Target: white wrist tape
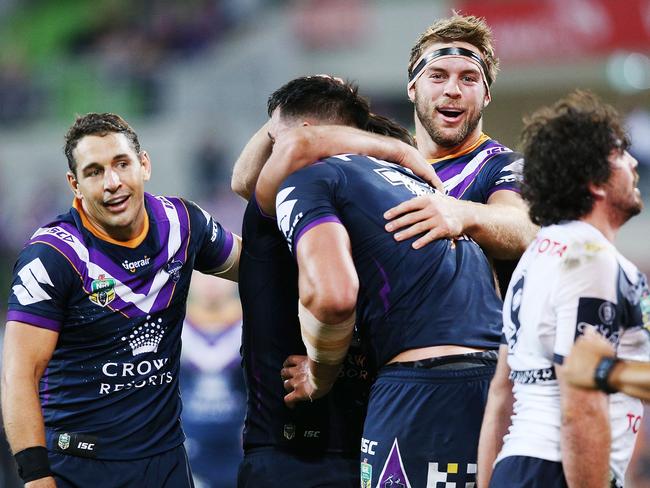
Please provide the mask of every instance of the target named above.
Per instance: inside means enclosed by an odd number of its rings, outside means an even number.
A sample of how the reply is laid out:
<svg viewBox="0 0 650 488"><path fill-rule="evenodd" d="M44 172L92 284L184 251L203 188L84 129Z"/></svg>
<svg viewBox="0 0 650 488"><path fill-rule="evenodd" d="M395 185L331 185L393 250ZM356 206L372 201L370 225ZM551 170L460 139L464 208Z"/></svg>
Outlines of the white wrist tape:
<svg viewBox="0 0 650 488"><path fill-rule="evenodd" d="M353 332L355 323L356 313L354 312L345 320L337 324L326 324L320 321L299 301L299 315L301 327L302 338L306 348L308 357L316 362L331 365L336 365L342 362L347 352Z"/></svg>

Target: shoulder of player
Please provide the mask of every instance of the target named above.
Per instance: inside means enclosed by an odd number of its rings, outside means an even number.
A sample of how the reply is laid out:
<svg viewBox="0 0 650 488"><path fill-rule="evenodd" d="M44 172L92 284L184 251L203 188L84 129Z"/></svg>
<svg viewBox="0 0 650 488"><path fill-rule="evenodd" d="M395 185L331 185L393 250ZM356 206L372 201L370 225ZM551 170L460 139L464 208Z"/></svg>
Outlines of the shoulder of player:
<svg viewBox="0 0 650 488"><path fill-rule="evenodd" d="M619 266L619 254L614 246L594 229L581 222L573 222L553 227L547 233L551 236L556 234L566 244L566 250L562 256L562 267L567 270L582 269L586 267L597 269L601 272L616 272Z"/></svg>

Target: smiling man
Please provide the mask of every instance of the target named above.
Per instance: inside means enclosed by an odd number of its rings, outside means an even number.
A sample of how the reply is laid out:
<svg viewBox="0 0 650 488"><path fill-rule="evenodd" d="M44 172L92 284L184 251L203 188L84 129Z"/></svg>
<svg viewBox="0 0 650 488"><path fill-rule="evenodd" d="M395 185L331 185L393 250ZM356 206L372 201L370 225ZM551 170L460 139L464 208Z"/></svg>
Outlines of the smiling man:
<svg viewBox="0 0 650 488"><path fill-rule="evenodd" d="M65 152L69 167L67 178L74 195L73 209L37 230L21 252L16 265L8 309L2 373L2 406L7 435L22 477L28 488L141 486L146 487L193 487L186 455L182 445L184 438L179 419L181 407L178 385L181 330L192 269L234 280L237 274L241 241L195 204L176 197L151 196L143 190L151 174L151 162L131 127L118 115L91 113L77 119L66 135Z"/></svg>

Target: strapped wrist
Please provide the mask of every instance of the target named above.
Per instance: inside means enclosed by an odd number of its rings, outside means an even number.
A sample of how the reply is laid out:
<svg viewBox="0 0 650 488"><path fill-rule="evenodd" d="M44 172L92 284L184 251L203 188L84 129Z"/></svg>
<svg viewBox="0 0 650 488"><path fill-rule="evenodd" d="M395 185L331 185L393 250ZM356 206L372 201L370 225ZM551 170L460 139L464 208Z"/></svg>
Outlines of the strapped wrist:
<svg viewBox="0 0 650 488"><path fill-rule="evenodd" d="M345 357L353 333L356 315L354 312L345 320L337 324L326 324L320 321L299 301L299 315L301 327L302 338L306 348L308 357L318 363L329 365L337 365L341 363Z"/></svg>
<svg viewBox="0 0 650 488"><path fill-rule="evenodd" d="M18 467L18 474L25 483L49 476L52 476L47 449L42 446L34 446L22 450L16 453L14 457Z"/></svg>
<svg viewBox="0 0 650 488"><path fill-rule="evenodd" d="M611 375L613 368L621 361L617 358L607 356L609 357L603 357L597 364L594 374L594 380L598 389L608 394L615 393L619 391L609 383L609 378Z"/></svg>

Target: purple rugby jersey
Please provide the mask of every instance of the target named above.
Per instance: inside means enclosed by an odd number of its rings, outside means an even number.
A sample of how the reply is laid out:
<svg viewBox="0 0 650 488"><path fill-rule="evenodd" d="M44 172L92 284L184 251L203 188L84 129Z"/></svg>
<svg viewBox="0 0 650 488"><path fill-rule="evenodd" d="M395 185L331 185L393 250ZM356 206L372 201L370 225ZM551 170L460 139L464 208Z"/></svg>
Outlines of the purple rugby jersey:
<svg viewBox="0 0 650 488"><path fill-rule="evenodd" d="M58 342L40 384L40 395L45 422L48 448L60 452L112 460L129 460L158 454L181 444L184 439L179 420L181 407L178 386L178 375L181 344L180 337L192 269L208 273L219 272L233 249L233 236L200 207L179 198L145 195L145 204L149 220L149 232L136 247L127 247L100 239L83 226L79 212L74 208L35 232L22 251L15 266L7 319L59 332ZM81 453L74 449L76 440L93 443L93 453Z"/></svg>

